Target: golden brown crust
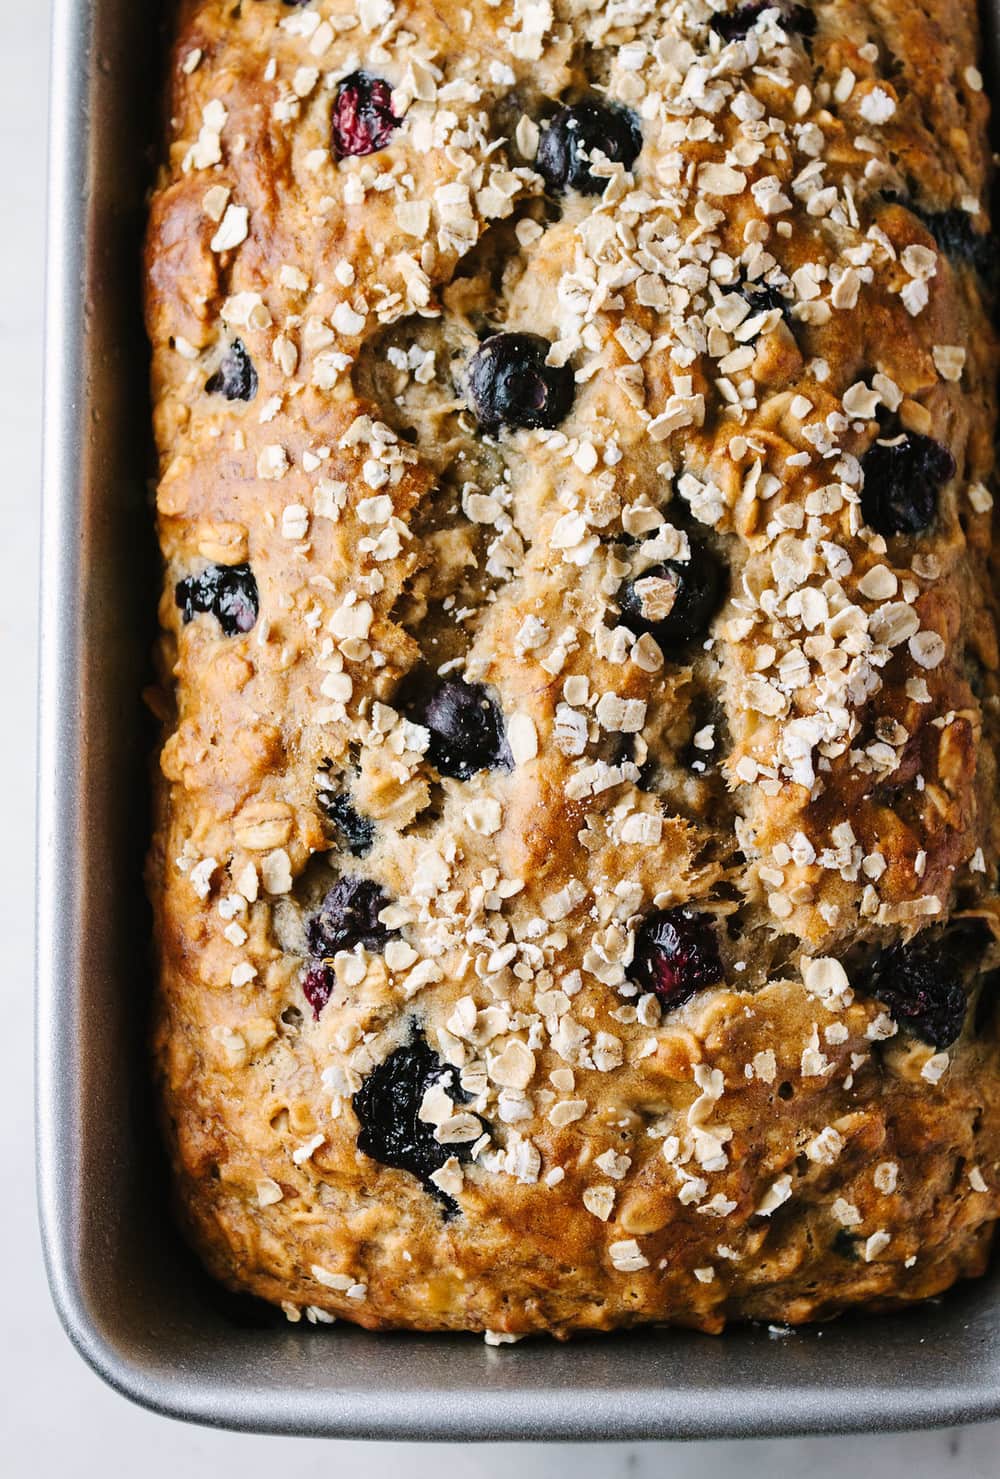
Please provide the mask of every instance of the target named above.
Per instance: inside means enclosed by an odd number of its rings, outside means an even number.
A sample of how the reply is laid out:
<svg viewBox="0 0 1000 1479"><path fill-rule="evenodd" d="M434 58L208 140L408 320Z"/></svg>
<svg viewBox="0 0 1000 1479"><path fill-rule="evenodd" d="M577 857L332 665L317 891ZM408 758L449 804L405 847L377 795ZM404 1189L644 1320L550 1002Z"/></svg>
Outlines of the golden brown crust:
<svg viewBox="0 0 1000 1479"><path fill-rule="evenodd" d="M174 54L169 151L151 210L146 279L165 574L160 658L166 724L150 877L162 967L155 1049L183 1217L208 1266L223 1280L318 1320L337 1314L366 1325L566 1333L656 1319L717 1331L728 1318L800 1321L922 1298L982 1269L1000 1202L1000 1039L985 976L997 959L997 646L991 560L995 340L974 249L986 226L988 152L974 7L960 0L815 3L816 34L772 11L728 43L707 4L388 0L185 0ZM458 1140L437 1186L458 1208L359 1150L354 1094L397 1046L422 1038L460 1078L487 1138ZM480 435L468 407L467 364L485 328L542 333L576 374L573 408L557 429ZM422 664L486 685L501 708L514 765L442 778L395 703ZM605 193L546 200L534 163L538 120L595 87L636 114L643 144L632 175L610 165ZM728 591L704 644L667 652L619 621L621 581L688 550L702 539L728 569ZM960 1038L941 1052L866 990L872 959L923 931L973 999ZM928 528L884 537L863 522L861 459L878 437L928 436L955 460ZM634 935L651 911L679 905L713 917L725 978L674 1009L633 984ZM335 877L374 878L391 900L392 949L358 947L330 958L331 997L315 1018L303 994L308 921ZM378 153L333 160L329 117L340 79L360 67L389 80L401 124ZM174 587L209 565L250 564L261 608L252 631L226 637L210 613L183 623ZM235 337L246 346L260 385L249 403L205 388ZM320 801L326 787L374 822L373 849L351 858ZM984 921L971 965L954 920Z"/></svg>

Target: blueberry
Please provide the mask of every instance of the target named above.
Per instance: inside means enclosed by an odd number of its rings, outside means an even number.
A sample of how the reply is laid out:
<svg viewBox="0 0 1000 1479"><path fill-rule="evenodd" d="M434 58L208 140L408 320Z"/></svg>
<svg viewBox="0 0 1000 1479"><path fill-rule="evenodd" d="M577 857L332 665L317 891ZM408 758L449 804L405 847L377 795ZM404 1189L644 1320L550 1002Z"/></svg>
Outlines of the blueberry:
<svg viewBox="0 0 1000 1479"><path fill-rule="evenodd" d="M419 691L404 704L409 717L430 731L428 757L441 775L465 781L484 769L513 769L513 761L507 742L501 712L484 685L446 678L430 690Z"/></svg>
<svg viewBox="0 0 1000 1479"><path fill-rule="evenodd" d="M780 23L785 31L811 37L817 29L816 17L808 7L783 0L749 0L732 10L717 13L710 22L711 29L717 32L726 42L745 37L766 9L778 9L780 13Z"/></svg>
<svg viewBox="0 0 1000 1479"><path fill-rule="evenodd" d="M303 993L313 1012L314 1019L318 1020L323 1009L328 1002L335 988L336 980L334 972L330 966L321 963L311 965L307 971L302 983Z"/></svg>
<svg viewBox="0 0 1000 1479"><path fill-rule="evenodd" d="M338 879L326 894L318 912L308 920L306 930L310 951L318 959L328 959L341 950L349 950L359 943L372 950L381 950L392 934L378 919L379 914L391 901L375 880L347 874Z"/></svg>
<svg viewBox="0 0 1000 1479"><path fill-rule="evenodd" d="M884 1004L898 1025L939 1050L950 1046L961 1033L967 1010L967 996L963 982L970 959L975 953L978 933L954 930L947 932L927 931L907 944L897 943L878 952L864 976L853 982L860 995L876 998Z"/></svg>
<svg viewBox="0 0 1000 1479"><path fill-rule="evenodd" d="M205 388L208 393L222 395L230 401L252 401L256 395L258 388L258 376L243 342L236 338L228 349L219 367L206 383Z"/></svg>
<svg viewBox="0 0 1000 1479"><path fill-rule="evenodd" d="M464 1161L471 1155L471 1143L444 1146L435 1139L433 1126L419 1119L419 1111L426 1091L439 1082L456 1104L462 1097L454 1086L454 1070L443 1064L423 1037L398 1049L371 1071L353 1098L353 1106L361 1127L357 1142L359 1150L381 1164L408 1172L423 1182L425 1189L440 1200L452 1214L459 1210L456 1203L438 1189L429 1177L453 1155Z"/></svg>
<svg viewBox="0 0 1000 1479"><path fill-rule="evenodd" d="M867 524L882 535L915 534L926 528L935 518L939 488L955 475L955 462L949 451L934 440L918 433L904 432L897 435L877 440L861 458L864 480L861 499L862 514Z"/></svg>
<svg viewBox="0 0 1000 1479"><path fill-rule="evenodd" d="M887 201L901 205L919 219L934 237L939 247L954 261L969 264L983 276L989 278L995 276L998 254L997 238L989 233L975 231L970 214L962 209L950 209L940 212L927 211L909 199L887 191L883 195Z"/></svg>
<svg viewBox="0 0 1000 1479"><path fill-rule="evenodd" d="M630 968L631 979L643 990L654 992L666 1006L673 1008L681 1005L702 989L722 981L723 969L711 916L694 912L684 907L675 907L650 914L640 926L636 936L633 962Z"/></svg>
<svg viewBox="0 0 1000 1479"><path fill-rule="evenodd" d="M340 82L333 106L331 126L333 155L338 159L350 156L365 156L385 148L401 120L392 111L390 83L360 69L350 74Z"/></svg>
<svg viewBox="0 0 1000 1479"><path fill-rule="evenodd" d="M780 309L783 317L787 316L789 302L779 288L762 280L751 281L742 275L737 290L748 304L753 314L759 314L775 308Z"/></svg>
<svg viewBox="0 0 1000 1479"><path fill-rule="evenodd" d="M720 602L723 586L722 573L716 560L705 546L692 543L690 560L685 562L669 560L653 566L623 584L618 593L622 624L638 635L649 631L663 648L677 647L704 635ZM669 604L671 586L674 590L672 604Z"/></svg>
<svg viewBox="0 0 1000 1479"><path fill-rule="evenodd" d="M256 622L259 610L258 588L250 565L243 564L234 566L210 565L198 575L186 577L175 587L175 602L182 612L185 625L199 613L210 613L215 616L226 636L233 636L249 632Z"/></svg>
<svg viewBox="0 0 1000 1479"><path fill-rule="evenodd" d="M333 823L341 837L347 850L355 857L364 857L370 852L374 842L375 825L372 819L361 815L354 808L347 793L319 790L318 801L324 813Z"/></svg>
<svg viewBox="0 0 1000 1479"><path fill-rule="evenodd" d="M609 181L591 172L591 153L597 149L613 163L620 163L630 171L642 147L642 137L638 122L633 114L623 107L598 101L585 101L560 110L542 130L535 163L537 169L552 192L561 193L573 188L587 195L601 195Z"/></svg>
<svg viewBox="0 0 1000 1479"><path fill-rule="evenodd" d="M858 1261L857 1240L844 1228L840 1228L835 1235L831 1244L831 1249L836 1255L849 1261Z"/></svg>
<svg viewBox="0 0 1000 1479"><path fill-rule="evenodd" d="M485 432L494 433L504 425L514 428L554 428L569 412L574 398L574 377L570 366L549 366L545 361L551 345L544 337L528 333L499 333L484 340L470 362L468 372L468 388L477 419Z"/></svg>

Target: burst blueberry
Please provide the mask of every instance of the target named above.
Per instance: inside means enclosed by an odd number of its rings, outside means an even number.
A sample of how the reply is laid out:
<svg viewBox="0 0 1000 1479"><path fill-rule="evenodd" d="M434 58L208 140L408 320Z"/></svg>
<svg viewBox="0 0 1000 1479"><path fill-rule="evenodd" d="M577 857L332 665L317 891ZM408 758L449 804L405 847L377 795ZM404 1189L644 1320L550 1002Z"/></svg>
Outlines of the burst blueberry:
<svg viewBox="0 0 1000 1479"><path fill-rule="evenodd" d="M438 1083L456 1104L463 1097L454 1084L454 1071L440 1060L425 1039L419 1038L397 1049L369 1073L352 1101L360 1126L358 1149L380 1163L416 1175L430 1193L438 1198L452 1214L459 1210L455 1201L442 1192L429 1178L453 1155L464 1161L471 1156L471 1142L443 1145L436 1140L433 1125L420 1119L419 1112L426 1092Z"/></svg>
<svg viewBox="0 0 1000 1479"><path fill-rule="evenodd" d="M393 111L391 99L392 88L388 82L363 70L359 70L350 74L340 82L333 105L331 125L333 154L335 158L369 155L386 147L401 120Z"/></svg>
<svg viewBox="0 0 1000 1479"><path fill-rule="evenodd" d="M723 585L722 573L716 560L705 546L692 544L689 561L668 560L653 566L623 584L618 595L622 624L637 635L648 631L665 648L677 647L704 635L720 602Z"/></svg>
<svg viewBox="0 0 1000 1479"><path fill-rule="evenodd" d="M535 163L550 190L558 194L573 189L587 195L601 195L609 181L592 171L595 150L614 163L618 163L630 171L642 148L642 136L636 117L627 108L594 100L588 100L561 109L541 132Z"/></svg>
<svg viewBox="0 0 1000 1479"><path fill-rule="evenodd" d="M391 901L375 880L347 874L338 879L325 896L318 912L307 921L306 931L310 952L317 959L329 959L339 951L353 949L358 943L373 951L382 951L392 932L377 918Z"/></svg>
<svg viewBox="0 0 1000 1479"><path fill-rule="evenodd" d="M220 394L230 401L252 401L256 395L258 388L258 376L244 344L237 338L229 347L217 370L209 377L205 387L206 391L213 394Z"/></svg>
<svg viewBox="0 0 1000 1479"><path fill-rule="evenodd" d="M335 974L331 966L321 963L315 963L308 968L302 983L303 994L312 1010L315 1021L319 1019L322 1011L332 996L336 982Z"/></svg>
<svg viewBox="0 0 1000 1479"><path fill-rule="evenodd" d="M419 689L405 704L408 716L431 732L427 756L441 775L466 781L483 769L512 769L513 761L506 738L501 712L484 685L447 678L429 689Z"/></svg>
<svg viewBox="0 0 1000 1479"><path fill-rule="evenodd" d="M940 488L954 476L956 468L952 453L931 438L915 432L903 432L875 441L861 459L864 482L861 498L862 513L866 523L882 535L915 534L928 527L935 517Z"/></svg>
<svg viewBox="0 0 1000 1479"><path fill-rule="evenodd" d="M730 11L720 11L710 21L711 28L727 42L745 37L766 9L777 9L780 14L780 23L786 32L811 36L816 32L817 22L814 13L806 6L782 0L749 0Z"/></svg>
<svg viewBox="0 0 1000 1479"><path fill-rule="evenodd" d="M179 582L175 589L175 599L186 625L200 612L214 615L226 636L245 634L253 628L259 612L259 595L255 578L249 564L232 566L211 565L199 574L187 577Z"/></svg>
<svg viewBox="0 0 1000 1479"><path fill-rule="evenodd" d="M970 939L961 937L958 933L930 932L906 944L899 943L880 950L864 975L853 983L860 994L876 998L884 1004L897 1024L939 1050L950 1046L962 1032L968 1003L963 979L970 952Z"/></svg>
<svg viewBox="0 0 1000 1479"><path fill-rule="evenodd" d="M324 813L334 825L348 851L355 857L363 857L369 853L374 843L375 827L373 820L358 813L347 794L343 792L336 793L326 790L319 790L317 799Z"/></svg>
<svg viewBox="0 0 1000 1479"><path fill-rule="evenodd" d="M550 366L545 361L552 345L544 337L529 333L500 333L485 339L469 363L468 389L478 422L486 433L495 433L503 426L514 428L554 428L569 413L574 397L574 377L570 366Z"/></svg>
<svg viewBox="0 0 1000 1479"><path fill-rule="evenodd" d="M629 971L630 977L642 990L655 993L664 1005L670 1008L678 1007L698 992L721 981L724 974L712 916L682 907L676 907L652 913L641 923L636 936L633 961Z"/></svg>

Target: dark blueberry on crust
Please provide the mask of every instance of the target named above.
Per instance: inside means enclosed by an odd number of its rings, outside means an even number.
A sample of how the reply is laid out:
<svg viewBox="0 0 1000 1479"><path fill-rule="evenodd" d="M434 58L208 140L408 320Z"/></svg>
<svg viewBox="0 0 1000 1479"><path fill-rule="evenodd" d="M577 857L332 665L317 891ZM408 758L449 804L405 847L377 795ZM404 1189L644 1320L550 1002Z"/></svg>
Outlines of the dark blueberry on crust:
<svg viewBox="0 0 1000 1479"><path fill-rule="evenodd" d="M341 950L349 950L359 944L376 951L383 949L391 933L378 919L378 915L391 902L378 883L373 880L352 875L339 878L327 892L318 912L307 921L306 932L311 954L318 959L328 959Z"/></svg>
<svg viewBox="0 0 1000 1479"><path fill-rule="evenodd" d="M252 401L256 395L258 388L258 376L243 342L238 339L231 344L218 368L206 383L205 389L209 393L222 395L230 401Z"/></svg>
<svg viewBox="0 0 1000 1479"><path fill-rule="evenodd" d="M248 633L256 622L259 610L259 598L257 584L250 566L243 564L234 566L211 565L199 574L182 579L175 588L175 600L187 625L199 612L215 615L226 637Z"/></svg>
<svg viewBox="0 0 1000 1479"><path fill-rule="evenodd" d="M786 0L749 0L743 4L737 5L735 9L717 13L709 24L726 42L745 37L765 10L776 9L780 12L781 25L787 32L810 36L815 33L817 25L815 14L807 6L791 3Z"/></svg>
<svg viewBox="0 0 1000 1479"><path fill-rule="evenodd" d="M899 1026L938 1049L946 1048L956 1040L962 1031L967 1009L967 998L964 982L969 955L969 943L958 930L949 934L935 933L917 937L907 944L896 944L878 952L862 979L853 983L860 994L881 1001Z"/></svg>
<svg viewBox="0 0 1000 1479"><path fill-rule="evenodd" d="M618 595L622 624L638 635L649 631L665 649L679 646L704 635L720 602L723 586L722 573L716 560L706 547L692 543L690 560L685 562L669 560L653 566L623 584Z"/></svg>
<svg viewBox="0 0 1000 1479"><path fill-rule="evenodd" d="M302 983L303 994L312 1010L314 1019L318 1020L323 1009L326 1005L334 991L336 980L332 967L322 963L311 965L307 971Z"/></svg>
<svg viewBox="0 0 1000 1479"><path fill-rule="evenodd" d="M954 208L939 212L925 210L906 197L887 191L882 193L888 202L899 204L920 220L933 236L938 245L952 261L970 265L985 278L995 277L998 257L998 241L992 233L975 231L969 212Z"/></svg>
<svg viewBox="0 0 1000 1479"><path fill-rule="evenodd" d="M353 806L347 793L319 790L318 801L324 813L334 825L342 840L345 848L355 857L363 857L371 851L375 835L375 825L373 820L358 813Z"/></svg>
<svg viewBox="0 0 1000 1479"><path fill-rule="evenodd" d="M831 1244L831 1250L838 1256L850 1261L856 1261L858 1257L856 1239L844 1228L840 1228L835 1234Z"/></svg>
<svg viewBox="0 0 1000 1479"><path fill-rule="evenodd" d="M552 366L545 364L551 343L541 336L528 333L499 333L484 340L469 364L467 382L473 408L480 426L489 434L505 426L512 428L553 428L569 413L574 397L574 377L570 366Z"/></svg>
<svg viewBox="0 0 1000 1479"><path fill-rule="evenodd" d="M513 762L506 738L501 712L484 685L446 678L428 691L418 693L406 706L408 717L427 728L431 735L427 756L441 775L465 781L483 769L512 769Z"/></svg>
<svg viewBox="0 0 1000 1479"><path fill-rule="evenodd" d="M613 163L620 163L627 171L631 169L642 147L642 137L638 121L628 109L601 101L587 101L562 108L542 130L535 162L536 167L551 191L558 194L573 189L588 195L601 195L609 181L591 171L592 153L597 150Z"/></svg>
<svg viewBox="0 0 1000 1479"><path fill-rule="evenodd" d="M861 497L862 514L867 524L882 535L915 534L928 527L936 515L939 489L955 475L955 462L950 452L933 439L913 431L875 441L861 459L864 481Z"/></svg>
<svg viewBox="0 0 1000 1479"><path fill-rule="evenodd" d="M443 1063L422 1037L398 1049L371 1071L352 1100L360 1126L357 1144L361 1151L381 1164L408 1172L423 1182L425 1189L440 1200L453 1215L458 1205L429 1179L453 1154L461 1160L470 1158L472 1144L442 1145L435 1139L434 1127L418 1118L425 1092L439 1082L452 1099L458 1103L462 1096L454 1087L454 1070Z"/></svg>
<svg viewBox="0 0 1000 1479"><path fill-rule="evenodd" d="M723 973L712 916L677 907L656 912L645 919L638 929L630 977L642 990L654 992L665 1006L672 1008L680 1006L699 991L721 981Z"/></svg>
<svg viewBox="0 0 1000 1479"><path fill-rule="evenodd" d="M779 288L762 280L752 281L742 278L737 290L747 303L754 314L762 313L775 308L780 310L784 318L787 314L789 303Z"/></svg>
<svg viewBox="0 0 1000 1479"><path fill-rule="evenodd" d="M335 158L369 155L384 148L401 121L392 111L390 83L360 69L350 74L340 82L333 105L331 125L332 149Z"/></svg>

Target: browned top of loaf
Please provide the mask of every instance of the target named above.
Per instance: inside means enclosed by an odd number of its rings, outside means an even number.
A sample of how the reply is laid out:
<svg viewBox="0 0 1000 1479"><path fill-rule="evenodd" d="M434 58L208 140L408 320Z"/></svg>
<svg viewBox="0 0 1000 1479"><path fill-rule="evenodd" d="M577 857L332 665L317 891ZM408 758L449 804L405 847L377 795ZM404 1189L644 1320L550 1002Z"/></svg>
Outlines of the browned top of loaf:
<svg viewBox="0 0 1000 1479"><path fill-rule="evenodd" d="M854 959L969 912L995 917L997 652L990 560L995 353L982 282L967 257L941 247L926 220L951 212L971 243L984 231L988 157L973 5L950 0L819 3L809 44L775 13L727 45L701 0L682 5L318 0L185 0L174 57L167 161L153 202L147 257L163 555L163 781L152 871L164 968L158 1047L187 1214L213 1266L238 1286L367 1321L523 1329L670 1316L714 1328L726 1313L810 1314L854 1299L924 1294L976 1263L997 1196L945 1188L956 1158L998 1153L998 1125L973 1123L997 1050L964 1036L939 1082L920 1076L934 1049L907 1036L875 1049L887 1017L863 991L818 1003L809 959ZM493 1139L447 1182L465 1215L448 1223L416 1180L358 1153L351 1093L414 1025L466 1078ZM466 366L485 327L542 334L576 374L572 410L556 429L479 434L467 405ZM420 663L489 686L504 716L514 767L442 780L394 699ZM604 194L547 201L534 164L539 125L556 103L597 87L641 119L642 151L632 173L611 165ZM618 622L621 583L665 557L684 561L694 535L728 570L728 592L704 644L673 654ZM336 991L316 1022L302 997L306 921L334 875L362 873L384 887L402 944L339 958ZM670 1013L629 985L633 932L649 911L680 904L716 917L725 981ZM955 459L928 530L883 538L862 520L860 458L883 435L926 435ZM337 161L330 152L330 110L341 78L360 67L389 81L400 124L382 151ZM251 564L261 597L255 630L228 640L209 616L182 625L173 587L206 563ZM375 823L375 846L361 861L346 855L318 800L317 774ZM827 1251L838 1199L893 1242L847 1272ZM231 339L245 344L260 382L248 404L205 391ZM787 1174L794 1221L753 1214ZM882 1193L871 1168L906 1154L915 1173ZM803 1149L832 1124L845 1150L826 1160ZM772 287L784 306L747 309L744 282ZM364 1297L318 1283L314 1268L348 1272ZM714 758L692 771L699 734Z"/></svg>

